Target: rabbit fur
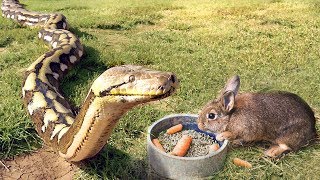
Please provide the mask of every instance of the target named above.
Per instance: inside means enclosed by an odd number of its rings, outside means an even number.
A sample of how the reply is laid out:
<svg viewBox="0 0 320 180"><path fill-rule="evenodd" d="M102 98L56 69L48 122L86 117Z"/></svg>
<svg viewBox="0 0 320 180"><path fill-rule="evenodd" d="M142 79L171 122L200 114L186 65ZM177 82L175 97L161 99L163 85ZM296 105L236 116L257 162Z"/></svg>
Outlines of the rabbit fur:
<svg viewBox="0 0 320 180"><path fill-rule="evenodd" d="M273 157L277 157L288 151L295 151L308 144L308 142L316 137L315 118L314 113L308 104L301 98L295 94L287 92L250 93L238 94L240 83L240 79L237 75L229 79L218 98L207 103L202 109L197 120L199 129L217 133L217 140L221 141L226 139L231 141L237 145L260 141L267 141L272 144L270 148L264 152L266 156Z"/></svg>

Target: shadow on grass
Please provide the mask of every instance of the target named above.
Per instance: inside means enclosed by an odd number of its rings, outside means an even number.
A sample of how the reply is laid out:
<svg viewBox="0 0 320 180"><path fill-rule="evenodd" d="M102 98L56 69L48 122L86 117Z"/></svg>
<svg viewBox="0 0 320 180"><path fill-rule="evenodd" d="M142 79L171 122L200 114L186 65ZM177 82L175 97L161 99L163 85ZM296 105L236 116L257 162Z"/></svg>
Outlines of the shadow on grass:
<svg viewBox="0 0 320 180"><path fill-rule="evenodd" d="M6 37L0 38L0 47L3 48L7 46L13 42L14 40L14 38L10 36L8 36Z"/></svg>
<svg viewBox="0 0 320 180"><path fill-rule="evenodd" d="M78 38L85 39L96 39L96 37L91 34L90 34L86 32L80 31L79 28L75 27L72 27L68 29L75 34Z"/></svg>
<svg viewBox="0 0 320 180"><path fill-rule="evenodd" d="M134 159L128 154L111 146L112 145L106 145L100 153L94 157L90 159L83 161L79 167L88 174L92 176L96 176L110 179L146 179L147 175L147 166L145 160L140 160Z"/></svg>
<svg viewBox="0 0 320 180"><path fill-rule="evenodd" d="M31 150L40 148L41 146L41 141L32 125L29 121L23 121L15 125L15 130L8 129L5 127L1 127L0 125L0 137L4 137L0 139L0 160L13 158L13 157L22 153L25 153ZM26 136L23 138L18 138L22 130L21 131L21 126L26 128L24 129ZM12 133L12 138L6 138L9 134L8 132L9 130L14 132Z"/></svg>
<svg viewBox="0 0 320 180"><path fill-rule="evenodd" d="M134 28L139 25L155 25L155 21L154 23L151 19L137 18L138 19L128 20L123 22L115 23L108 23L98 24L94 26L90 27L92 28L106 30L117 30L115 31L129 30Z"/></svg>
<svg viewBox="0 0 320 180"><path fill-rule="evenodd" d="M99 60L100 54L97 50L89 46L84 46L84 55L81 59L79 63L75 65L71 71L67 73L67 74L63 79L60 85L60 87L62 91L66 96L72 107L76 107L75 104L77 104L75 99L78 95L79 92L84 91L88 92L89 89L96 76L100 74L110 67Z"/></svg>

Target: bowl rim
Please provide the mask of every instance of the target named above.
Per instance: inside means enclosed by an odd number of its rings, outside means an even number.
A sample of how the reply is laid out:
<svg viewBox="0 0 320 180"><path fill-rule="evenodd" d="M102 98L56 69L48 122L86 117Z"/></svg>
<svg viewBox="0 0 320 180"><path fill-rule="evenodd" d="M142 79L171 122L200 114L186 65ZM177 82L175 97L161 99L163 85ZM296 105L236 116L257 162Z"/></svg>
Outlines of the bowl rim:
<svg viewBox="0 0 320 180"><path fill-rule="evenodd" d="M171 118L184 116L193 117L197 118L199 116L196 114L187 114L183 113L181 114L173 114L167 115L160 119L156 121L150 126L148 127L147 138L147 144L150 145L151 148L161 154L170 158L182 160L197 160L206 159L214 156L218 154L222 151L227 147L229 141L225 139L222 145L219 149L218 151L212 152L204 156L192 157L182 157L171 155L158 149L152 142L151 137L151 131L157 124L166 119Z"/></svg>

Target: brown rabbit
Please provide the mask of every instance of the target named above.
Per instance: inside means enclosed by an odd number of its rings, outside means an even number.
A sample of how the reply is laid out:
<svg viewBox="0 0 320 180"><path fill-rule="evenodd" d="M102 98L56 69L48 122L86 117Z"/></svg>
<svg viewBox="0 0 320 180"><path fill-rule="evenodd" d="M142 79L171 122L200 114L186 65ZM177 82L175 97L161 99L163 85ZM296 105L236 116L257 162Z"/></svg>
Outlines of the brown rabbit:
<svg viewBox="0 0 320 180"><path fill-rule="evenodd" d="M199 115L198 121L198 127L203 130L207 130L218 133L216 138L220 141L226 139L231 140L233 143L238 144L261 141L267 141L273 144L269 149L265 151L265 155L272 157L276 157L287 151L295 151L303 146L316 137L315 119L313 111L303 99L293 93L285 92L259 93L246 93L237 95L240 84L240 80L239 76L233 76L227 83L220 96L215 100L211 101L205 105Z"/></svg>

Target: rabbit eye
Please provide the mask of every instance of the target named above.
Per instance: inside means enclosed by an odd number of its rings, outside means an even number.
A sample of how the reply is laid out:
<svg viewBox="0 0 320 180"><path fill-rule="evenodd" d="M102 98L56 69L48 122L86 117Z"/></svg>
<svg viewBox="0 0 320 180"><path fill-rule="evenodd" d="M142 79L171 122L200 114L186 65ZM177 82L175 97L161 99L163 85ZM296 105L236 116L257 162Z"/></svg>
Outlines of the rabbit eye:
<svg viewBox="0 0 320 180"><path fill-rule="evenodd" d="M208 119L212 119L212 120L216 119L217 115L213 113L208 113L207 116Z"/></svg>

